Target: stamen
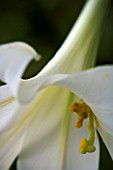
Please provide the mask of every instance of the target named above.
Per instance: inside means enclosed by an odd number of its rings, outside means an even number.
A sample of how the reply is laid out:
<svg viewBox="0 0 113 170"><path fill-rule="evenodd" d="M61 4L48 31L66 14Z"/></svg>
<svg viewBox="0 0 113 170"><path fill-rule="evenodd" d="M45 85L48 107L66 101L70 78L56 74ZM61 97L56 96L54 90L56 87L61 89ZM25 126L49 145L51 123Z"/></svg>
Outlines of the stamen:
<svg viewBox="0 0 113 170"><path fill-rule="evenodd" d="M95 136L94 122L93 115L92 111L90 111L89 116L89 131L90 135L88 140L86 140L87 142L87 144L85 148L83 148L83 145L82 147L80 143L80 150L79 148L81 154L82 152L83 154L89 152L87 153L91 153L95 151L96 149L96 147L92 144L94 144Z"/></svg>
<svg viewBox="0 0 113 170"><path fill-rule="evenodd" d="M96 147L92 144L94 144L95 136L94 120L96 119L97 120L92 111L87 104L86 104L82 101L78 102L80 103L74 102L71 106L70 111L72 112L76 112L78 116L77 120L76 121L76 126L77 128L81 128L83 126L83 122L85 118L86 120L89 116L89 122L88 126L89 134L89 138L88 140L84 138L81 139L80 146L80 150L79 148L80 153L84 154L88 152L89 153L91 153L95 151L96 149Z"/></svg>

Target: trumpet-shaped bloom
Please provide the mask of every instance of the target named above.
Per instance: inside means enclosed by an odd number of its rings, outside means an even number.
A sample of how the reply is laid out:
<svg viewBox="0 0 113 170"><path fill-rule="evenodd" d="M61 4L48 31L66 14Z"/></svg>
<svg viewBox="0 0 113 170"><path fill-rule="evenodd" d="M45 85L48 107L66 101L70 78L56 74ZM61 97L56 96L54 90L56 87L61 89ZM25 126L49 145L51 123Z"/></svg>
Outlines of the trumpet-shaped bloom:
<svg viewBox="0 0 113 170"><path fill-rule="evenodd" d="M64 170L98 169L99 151L99 144L98 139L94 140L95 134L94 120L98 124L97 128L110 152L111 156L113 156L112 142L113 141L112 124L112 115L113 109L111 101L113 101L113 92L112 88L113 80L112 76L113 70L113 66L100 67L79 73L81 71L94 65L98 44L101 25L107 2L102 0L97 1L93 0L87 3L81 15L63 45L50 62L42 70L39 74L34 77L27 80L22 80L21 77L28 63L34 58L39 61L40 57L33 48L24 43L19 42L11 43L0 46L0 79L6 83L6 85L0 87L0 169L5 170L9 168L16 157L18 156L18 170L47 170L45 169L53 170ZM74 102L74 108L70 109L78 114L78 119L76 115L71 115L69 110L70 106L73 101L78 101L79 97L82 101L82 107L79 107L79 102ZM75 121L81 124L81 130L75 127ZM79 153L79 145L81 138L83 138L80 145L80 153L92 152L84 155ZM87 127L89 117L89 133L87 128ZM85 108L85 118L81 118L84 116L84 110ZM87 139L90 131L89 141Z"/></svg>

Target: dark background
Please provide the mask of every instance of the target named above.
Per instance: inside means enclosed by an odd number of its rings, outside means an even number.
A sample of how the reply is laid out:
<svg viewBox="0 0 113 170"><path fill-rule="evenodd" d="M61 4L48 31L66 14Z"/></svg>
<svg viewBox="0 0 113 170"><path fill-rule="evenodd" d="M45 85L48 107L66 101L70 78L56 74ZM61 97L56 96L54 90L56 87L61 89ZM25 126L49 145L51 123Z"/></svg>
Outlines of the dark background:
<svg viewBox="0 0 113 170"><path fill-rule="evenodd" d="M77 18L83 6L86 1L84 0L45 0L0 0L0 44L1 44L13 41L23 41L28 43L31 45L43 56L41 62L37 63L33 61L30 65L25 77L30 77L34 75L43 68L43 67L53 56L62 43L68 33L74 22ZM105 18L101 36L101 39L98 52L96 65L107 64L113 64L113 25L113 4L112 0L107 14ZM113 163L102 141L101 142L101 147L100 166L99 170L113 170ZM16 170L15 163L11 166L11 170Z"/></svg>

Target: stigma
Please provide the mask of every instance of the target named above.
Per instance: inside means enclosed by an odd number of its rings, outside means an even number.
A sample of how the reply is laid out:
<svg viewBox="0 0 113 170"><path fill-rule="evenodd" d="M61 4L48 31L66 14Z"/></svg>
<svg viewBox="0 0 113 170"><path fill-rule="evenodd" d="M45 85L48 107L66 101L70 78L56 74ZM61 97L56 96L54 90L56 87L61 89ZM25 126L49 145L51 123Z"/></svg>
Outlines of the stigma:
<svg viewBox="0 0 113 170"><path fill-rule="evenodd" d="M80 128L84 126L83 125L85 119L89 119L88 127L89 135L89 139L83 138L81 139L80 144L79 152L83 154L90 153L94 152L96 149L95 145L94 147L95 134L95 130L94 123L95 117L91 109L90 108L84 101L80 100L81 101L72 103L71 107L70 108L70 112L74 113L72 112L75 112L76 113L78 117L76 121L76 125L75 123L76 128Z"/></svg>

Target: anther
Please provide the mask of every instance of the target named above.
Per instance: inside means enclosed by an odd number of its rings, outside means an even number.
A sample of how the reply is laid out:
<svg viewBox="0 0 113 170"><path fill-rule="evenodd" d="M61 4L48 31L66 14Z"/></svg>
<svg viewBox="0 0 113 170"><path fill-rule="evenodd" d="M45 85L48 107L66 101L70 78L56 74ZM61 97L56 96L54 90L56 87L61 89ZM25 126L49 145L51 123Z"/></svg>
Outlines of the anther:
<svg viewBox="0 0 113 170"><path fill-rule="evenodd" d="M96 149L97 148L93 145L91 146L87 146L87 149L86 149L88 153L91 153L95 151Z"/></svg>
<svg viewBox="0 0 113 170"><path fill-rule="evenodd" d="M74 112L78 112L78 106L79 104L75 102L73 102L70 108L70 112L73 113Z"/></svg>
<svg viewBox="0 0 113 170"><path fill-rule="evenodd" d="M82 138L80 142L80 147L82 147L86 148L87 146L87 139L86 138Z"/></svg>
<svg viewBox="0 0 113 170"><path fill-rule="evenodd" d="M88 144L86 139L84 138L82 138L80 142L80 147L79 152L83 154L86 154L87 152L87 144Z"/></svg>
<svg viewBox="0 0 113 170"><path fill-rule="evenodd" d="M89 145L87 139L83 138L82 138L80 143L80 147L79 152L83 154L88 153L86 152L90 153L94 152L96 149L97 148L93 145Z"/></svg>
<svg viewBox="0 0 113 170"><path fill-rule="evenodd" d="M78 117L78 119L76 121L76 125L74 125L78 128L81 128L83 125L83 119L82 119Z"/></svg>
<svg viewBox="0 0 113 170"><path fill-rule="evenodd" d="M78 116L78 118L76 122L76 126L77 128L81 128L83 125L83 120L87 118L88 118L88 114L90 110L88 106L82 101L78 102L80 103L74 102L73 102L70 108L70 112L73 112L71 113L76 112Z"/></svg>
<svg viewBox="0 0 113 170"><path fill-rule="evenodd" d="M83 102L79 104L78 107L78 114L82 119L86 119L88 116L89 110L88 106L84 103Z"/></svg>

